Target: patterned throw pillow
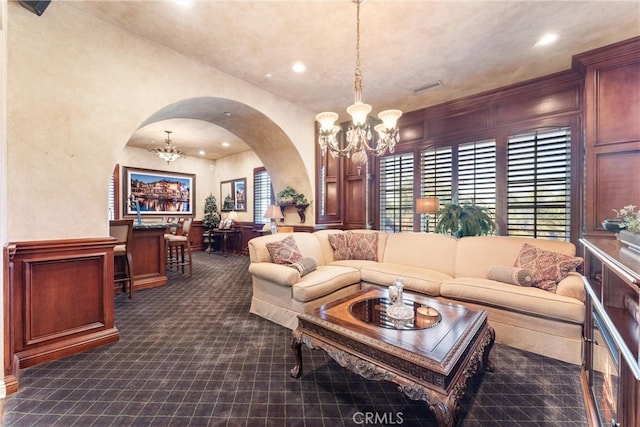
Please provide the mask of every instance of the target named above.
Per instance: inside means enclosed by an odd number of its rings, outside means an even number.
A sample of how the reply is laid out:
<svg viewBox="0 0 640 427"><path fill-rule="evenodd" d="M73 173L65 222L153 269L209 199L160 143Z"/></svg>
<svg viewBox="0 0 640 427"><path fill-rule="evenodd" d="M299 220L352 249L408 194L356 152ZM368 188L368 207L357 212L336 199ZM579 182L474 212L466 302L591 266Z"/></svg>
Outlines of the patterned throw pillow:
<svg viewBox="0 0 640 427"><path fill-rule="evenodd" d="M346 260L351 259L350 257L347 238L349 236L345 233L336 233L334 234L329 234L328 238L331 245L334 250L334 260Z"/></svg>
<svg viewBox="0 0 640 427"><path fill-rule="evenodd" d="M555 293L558 282L566 277L570 271L574 270L583 263L583 259L579 257L573 257L537 248L531 244L525 243L522 248L516 261L515 266L527 269L531 271L533 278L532 286Z"/></svg>
<svg viewBox="0 0 640 427"><path fill-rule="evenodd" d="M290 265L289 266L293 268L297 269L301 277L313 271L317 268L317 261L315 257L306 257L301 259L297 262Z"/></svg>
<svg viewBox="0 0 640 427"><path fill-rule="evenodd" d="M359 233L347 232L348 236L348 246L350 254L350 259L357 260L366 260L377 261L377 253L378 233Z"/></svg>
<svg viewBox="0 0 640 427"><path fill-rule="evenodd" d="M527 269L516 267L497 265L490 265L488 271L488 279L515 285L526 286L531 286L533 279L531 272Z"/></svg>
<svg viewBox="0 0 640 427"><path fill-rule="evenodd" d="M266 243L266 246L273 262L277 264L289 265L298 262L302 257L302 255L298 248L293 236L290 235L280 241Z"/></svg>

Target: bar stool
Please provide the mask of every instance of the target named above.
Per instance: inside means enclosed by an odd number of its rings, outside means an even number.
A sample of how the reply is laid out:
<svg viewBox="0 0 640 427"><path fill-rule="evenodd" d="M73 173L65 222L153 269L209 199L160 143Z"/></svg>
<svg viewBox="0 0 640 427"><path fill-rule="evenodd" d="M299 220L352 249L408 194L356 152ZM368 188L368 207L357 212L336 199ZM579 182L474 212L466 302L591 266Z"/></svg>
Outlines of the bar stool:
<svg viewBox="0 0 640 427"><path fill-rule="evenodd" d="M189 265L189 277L192 277L192 253L189 236L192 218L187 218L182 225L182 235L165 233L165 243L167 251L167 268L180 268L183 275L185 265ZM187 254L189 260L185 260L185 251Z"/></svg>
<svg viewBox="0 0 640 427"><path fill-rule="evenodd" d="M109 225L109 231L111 236L117 239L114 249L114 289L120 289L124 292L128 292L129 299L134 297L134 289L132 273L132 260L129 242L132 237L133 231L133 219L130 220L110 220ZM123 269L117 272L115 268L116 261L122 264Z"/></svg>

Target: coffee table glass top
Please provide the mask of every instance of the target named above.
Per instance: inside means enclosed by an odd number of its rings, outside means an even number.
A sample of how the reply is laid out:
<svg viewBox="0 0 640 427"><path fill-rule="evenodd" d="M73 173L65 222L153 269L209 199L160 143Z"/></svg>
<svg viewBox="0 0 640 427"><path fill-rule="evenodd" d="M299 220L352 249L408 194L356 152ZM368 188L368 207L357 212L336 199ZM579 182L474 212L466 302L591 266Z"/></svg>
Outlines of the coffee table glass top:
<svg viewBox="0 0 640 427"><path fill-rule="evenodd" d="M364 299L357 301L350 305L349 310L354 317L368 324L390 329L411 330L431 328L441 322L442 317L438 311L432 307L415 301L404 300L401 308L394 306L388 298L384 297Z"/></svg>

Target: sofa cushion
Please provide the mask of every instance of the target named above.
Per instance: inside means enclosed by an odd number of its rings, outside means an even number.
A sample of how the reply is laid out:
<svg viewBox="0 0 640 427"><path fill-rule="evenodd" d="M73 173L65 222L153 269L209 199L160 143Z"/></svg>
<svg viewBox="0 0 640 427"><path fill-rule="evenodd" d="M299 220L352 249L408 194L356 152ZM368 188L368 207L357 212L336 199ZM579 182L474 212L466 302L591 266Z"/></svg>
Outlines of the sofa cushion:
<svg viewBox="0 0 640 427"><path fill-rule="evenodd" d="M296 262L289 265L291 267L299 271L301 277L313 271L317 268L317 260L313 257L305 257Z"/></svg>
<svg viewBox="0 0 640 427"><path fill-rule="evenodd" d="M520 250L525 243L529 243L536 247L570 256L575 256L575 245L569 242L549 239L539 239L510 236L475 236L471 237L463 237L457 241L457 245L454 277L469 277L488 278L487 273L490 265L497 265L514 266Z"/></svg>
<svg viewBox="0 0 640 427"><path fill-rule="evenodd" d="M551 292L555 293L558 282L566 277L570 271L574 270L583 263L583 258L568 256L563 254L538 248L525 242L520 252L516 261L515 266L525 268L532 272L533 278L532 286Z"/></svg>
<svg viewBox="0 0 640 427"><path fill-rule="evenodd" d="M442 296L448 298L501 308L507 310L533 315L545 318L560 320L579 324L584 322L585 312L585 307L583 303L575 298L554 294L535 287L529 287L515 286L487 279L471 278L458 278L442 283L440 289Z"/></svg>
<svg viewBox="0 0 640 427"><path fill-rule="evenodd" d="M347 286L360 283L360 273L356 268L342 266L331 265L327 266L320 266L314 271L306 275L298 282L293 287L293 298L298 301L304 302L313 300L333 292Z"/></svg>
<svg viewBox="0 0 640 427"><path fill-rule="evenodd" d="M348 237L347 233L336 233L332 234L329 234L328 237L329 242L333 248L334 260L347 260L351 259L350 256L348 242Z"/></svg>
<svg viewBox="0 0 640 427"><path fill-rule="evenodd" d="M403 232L402 233L388 234L383 257L378 260L384 263L391 262L389 263L399 264L410 267L417 267L441 272L450 277L454 277L457 240L451 236L433 233Z"/></svg>
<svg viewBox="0 0 640 427"><path fill-rule="evenodd" d="M378 237L378 233L358 233L350 231L345 232L329 234L328 239L334 251L334 260L366 260L377 261Z"/></svg>
<svg viewBox="0 0 640 427"><path fill-rule="evenodd" d="M491 265L488 270L488 279L520 286L532 286L532 273L527 269L516 267L497 265Z"/></svg>
<svg viewBox="0 0 640 427"><path fill-rule="evenodd" d="M302 254L298 248L294 236L290 235L279 241L266 243L267 250L268 250L272 260L274 263L287 265L297 262L302 258Z"/></svg>
<svg viewBox="0 0 640 427"><path fill-rule="evenodd" d="M349 259L356 260L364 260L377 261L377 253L378 233L361 233L347 232L348 236L348 244L350 255Z"/></svg>
<svg viewBox="0 0 640 427"><path fill-rule="evenodd" d="M404 283L405 290L411 290L432 296L436 296L440 294L440 283L445 280L451 280L452 277L441 272L428 269L387 262L381 263L376 263L372 262L362 266L360 273L363 282L379 285L386 286L392 285L397 278L402 278Z"/></svg>

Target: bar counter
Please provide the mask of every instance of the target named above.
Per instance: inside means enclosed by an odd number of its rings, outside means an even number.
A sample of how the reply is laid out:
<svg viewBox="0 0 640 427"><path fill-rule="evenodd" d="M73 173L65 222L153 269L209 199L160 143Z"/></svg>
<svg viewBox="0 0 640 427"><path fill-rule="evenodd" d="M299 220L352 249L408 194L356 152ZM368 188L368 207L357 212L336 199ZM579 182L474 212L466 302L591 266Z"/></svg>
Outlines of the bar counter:
<svg viewBox="0 0 640 427"><path fill-rule="evenodd" d="M167 284L166 265L166 256L164 235L170 227L176 227L180 224L168 223L146 223L138 224L134 222L133 229L133 236L130 249L132 258L133 285L135 290L150 288Z"/></svg>

